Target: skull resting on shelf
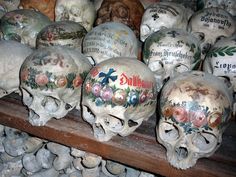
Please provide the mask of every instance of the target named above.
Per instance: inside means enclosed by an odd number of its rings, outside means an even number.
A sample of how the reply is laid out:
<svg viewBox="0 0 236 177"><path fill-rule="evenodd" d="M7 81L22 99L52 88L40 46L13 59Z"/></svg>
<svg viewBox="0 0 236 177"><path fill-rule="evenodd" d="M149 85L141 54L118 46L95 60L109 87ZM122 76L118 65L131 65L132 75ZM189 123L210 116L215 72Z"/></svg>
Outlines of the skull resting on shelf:
<svg viewBox="0 0 236 177"><path fill-rule="evenodd" d="M143 120L147 120L156 110L156 99L157 93L155 83L155 79L151 70L144 64L137 59L124 57L114 58L104 61L96 65L87 76L83 84L82 105L82 111L83 119L91 125L93 129L95 138L101 141L107 141L116 135L126 136L132 133L137 128L140 126Z"/></svg>
<svg viewBox="0 0 236 177"><path fill-rule="evenodd" d="M48 47L35 50L32 54L28 56L24 62L21 67L20 76L20 80L21 82L20 87L22 91L24 104L28 107L29 111L29 121L32 125L41 126L46 124L49 119L54 118L58 119L63 117L71 110L76 107L79 108L81 92L81 86L84 79L91 67L91 65L85 56L83 55L77 50L69 48L57 46Z"/></svg>
<svg viewBox="0 0 236 177"><path fill-rule="evenodd" d="M160 97L160 103L159 107L160 119L157 128L157 138L160 143L165 146L167 153L167 159L171 165L177 168L184 169L194 166L199 158L212 156L211 155L215 152L222 142L222 135L231 116L232 106L232 93L223 81L214 75L198 71L187 72L182 73L176 77L169 80L163 88Z"/></svg>

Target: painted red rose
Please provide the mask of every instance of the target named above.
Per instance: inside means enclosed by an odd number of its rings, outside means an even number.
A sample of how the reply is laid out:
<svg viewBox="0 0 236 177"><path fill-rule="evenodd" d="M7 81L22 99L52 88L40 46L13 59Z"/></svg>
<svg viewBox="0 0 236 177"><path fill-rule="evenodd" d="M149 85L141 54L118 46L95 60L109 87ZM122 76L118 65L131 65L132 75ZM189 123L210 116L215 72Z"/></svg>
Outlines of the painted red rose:
<svg viewBox="0 0 236 177"><path fill-rule="evenodd" d="M95 67L91 69L90 74L93 76L91 77L95 77L98 73L98 69L99 68Z"/></svg>
<svg viewBox="0 0 236 177"><path fill-rule="evenodd" d="M90 93L92 90L92 83L90 82L86 82L85 87L85 89L86 93Z"/></svg>
<svg viewBox="0 0 236 177"><path fill-rule="evenodd" d="M73 81L73 86L76 87L80 87L82 85L83 81L83 80L79 75L77 76L76 77Z"/></svg>
<svg viewBox="0 0 236 177"><path fill-rule="evenodd" d="M198 127L198 128L203 126L207 124L207 119L204 113L205 112L199 111L190 111L189 114L190 120L192 124L196 127Z"/></svg>
<svg viewBox="0 0 236 177"><path fill-rule="evenodd" d="M213 128L218 127L220 125L222 121L221 122L222 116L222 114L218 112L214 112L216 113L212 113L208 116L207 121L208 119L208 125Z"/></svg>
<svg viewBox="0 0 236 177"><path fill-rule="evenodd" d="M42 73L41 73L35 76L35 82L40 86L45 86L49 81L49 80L46 74Z"/></svg>
<svg viewBox="0 0 236 177"><path fill-rule="evenodd" d="M173 114L172 114L176 121L181 122L187 122L189 121L188 114L188 113L185 108L178 106L174 107L173 108Z"/></svg>

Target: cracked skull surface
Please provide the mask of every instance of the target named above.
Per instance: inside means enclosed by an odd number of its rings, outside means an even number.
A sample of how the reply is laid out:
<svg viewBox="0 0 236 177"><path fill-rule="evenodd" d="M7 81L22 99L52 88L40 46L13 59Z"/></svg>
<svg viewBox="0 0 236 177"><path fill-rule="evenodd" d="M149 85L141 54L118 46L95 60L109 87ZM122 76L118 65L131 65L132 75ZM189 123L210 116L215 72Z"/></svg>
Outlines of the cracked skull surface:
<svg viewBox="0 0 236 177"><path fill-rule="evenodd" d="M224 83L224 82L214 75L198 71L192 71L183 73L176 77L169 80L163 88L161 93L159 109L160 117L159 123L157 126L157 138L160 143L165 146L167 153L166 153L168 162L173 166L180 169L186 169L195 165L198 159L204 157L209 157L215 152L222 142L222 135L231 116L232 106L232 93Z"/></svg>
<svg viewBox="0 0 236 177"><path fill-rule="evenodd" d="M80 99L81 93L81 86L84 79L91 67L91 65L85 56L81 54L78 50L57 46L43 48L35 50L30 56L29 55L21 66L20 77L21 82L20 87L22 91L23 95L23 101L25 105L29 108L29 121L32 125L41 126L46 124L48 120L52 118L56 118L58 119L63 117L71 110L76 107L79 108Z"/></svg>
<svg viewBox="0 0 236 177"><path fill-rule="evenodd" d="M121 57L119 58L112 58L96 65L87 76L83 85L82 108L82 113L84 120L91 124L93 129L95 138L101 141L107 141L116 135L126 136L133 132L136 128L140 126L143 120L147 120L155 112L156 106L156 99L157 93L155 83L155 79L151 70L144 64L136 59L132 58Z"/></svg>

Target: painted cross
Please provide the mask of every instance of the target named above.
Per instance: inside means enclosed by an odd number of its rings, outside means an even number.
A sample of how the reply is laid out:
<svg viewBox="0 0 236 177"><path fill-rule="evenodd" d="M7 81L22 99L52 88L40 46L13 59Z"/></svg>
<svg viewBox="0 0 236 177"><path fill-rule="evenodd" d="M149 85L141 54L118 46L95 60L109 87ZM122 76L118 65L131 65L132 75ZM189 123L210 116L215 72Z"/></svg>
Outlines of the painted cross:
<svg viewBox="0 0 236 177"><path fill-rule="evenodd" d="M113 72L114 74L115 70L112 68L110 68L108 72L109 73L100 72L99 74L99 78L100 78L104 77L101 82L102 85L105 85L109 83L109 79L113 81L115 81L117 79L117 75L115 76L111 76Z"/></svg>

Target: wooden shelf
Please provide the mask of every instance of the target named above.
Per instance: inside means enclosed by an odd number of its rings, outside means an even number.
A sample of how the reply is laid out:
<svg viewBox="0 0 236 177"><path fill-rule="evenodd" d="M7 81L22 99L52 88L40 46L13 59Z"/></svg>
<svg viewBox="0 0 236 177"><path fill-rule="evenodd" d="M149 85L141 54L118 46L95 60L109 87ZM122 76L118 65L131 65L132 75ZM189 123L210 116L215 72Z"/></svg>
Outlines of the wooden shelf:
<svg viewBox="0 0 236 177"><path fill-rule="evenodd" d="M0 124L18 129L38 137L66 145L93 153L101 156L106 159L110 159L139 169L164 176L171 177L173 176L178 177L202 177L200 176L209 177L217 176L222 177L236 177L236 124L233 120L223 136L223 142L221 146L214 155L208 158L199 159L195 166L187 170L179 170L171 166L166 159L165 154L166 153L165 148L158 143L156 139L155 132L156 118L152 117L148 121L143 123L138 129L129 136L125 137L116 136L107 142L100 142L95 139L91 128L89 124L83 121L78 111L73 111L65 117L59 120L53 119L51 120L44 126L39 127L30 125L27 120L28 112L26 108L22 103L20 97L13 94L0 99Z"/></svg>

